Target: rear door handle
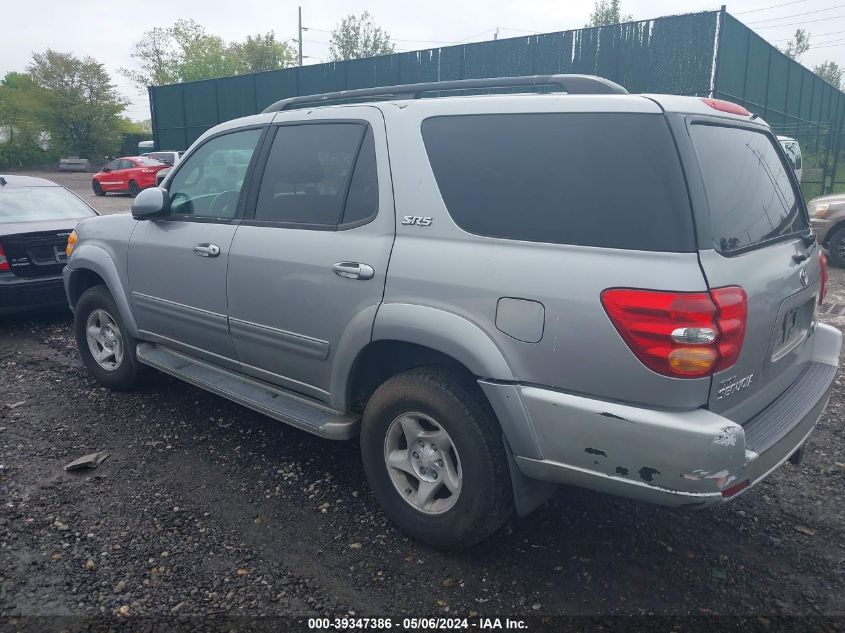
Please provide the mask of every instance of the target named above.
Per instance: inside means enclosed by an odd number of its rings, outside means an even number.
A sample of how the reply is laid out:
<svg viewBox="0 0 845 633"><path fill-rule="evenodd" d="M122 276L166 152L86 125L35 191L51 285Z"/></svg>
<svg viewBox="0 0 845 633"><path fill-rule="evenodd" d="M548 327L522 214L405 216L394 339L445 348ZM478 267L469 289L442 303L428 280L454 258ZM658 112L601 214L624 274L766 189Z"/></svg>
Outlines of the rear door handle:
<svg viewBox="0 0 845 633"><path fill-rule="evenodd" d="M374 274L374 270L370 265L354 262L338 262L332 266L332 270L339 276L350 279L367 280L373 278Z"/></svg>
<svg viewBox="0 0 845 633"><path fill-rule="evenodd" d="M220 252L220 248L217 244L204 243L195 245L193 249L194 254L204 257L215 257L219 256Z"/></svg>

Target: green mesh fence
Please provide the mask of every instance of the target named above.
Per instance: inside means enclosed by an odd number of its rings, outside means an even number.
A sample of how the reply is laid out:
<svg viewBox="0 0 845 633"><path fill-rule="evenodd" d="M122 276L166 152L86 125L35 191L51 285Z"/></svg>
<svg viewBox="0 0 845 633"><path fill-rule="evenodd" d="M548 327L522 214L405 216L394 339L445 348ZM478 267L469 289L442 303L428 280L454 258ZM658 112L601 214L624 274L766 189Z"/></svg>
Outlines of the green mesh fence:
<svg viewBox="0 0 845 633"><path fill-rule="evenodd" d="M578 73L602 76L622 84L631 92L652 92L694 95L711 94L712 72L719 12L705 12L608 26L534 35L396 54L366 59L331 63L149 88L156 146L160 149L183 150L206 130L220 122L259 112L275 101L288 97L367 87L471 78L562 73Z"/></svg>
<svg viewBox="0 0 845 633"><path fill-rule="evenodd" d="M768 122L777 134L797 139L801 145L803 157L802 188L806 197L811 198L827 192L845 190L845 174L841 163L843 124L845 113L845 94L824 81L799 63L789 58L732 16L725 14L722 18L722 25L714 89L715 96L739 103Z"/></svg>

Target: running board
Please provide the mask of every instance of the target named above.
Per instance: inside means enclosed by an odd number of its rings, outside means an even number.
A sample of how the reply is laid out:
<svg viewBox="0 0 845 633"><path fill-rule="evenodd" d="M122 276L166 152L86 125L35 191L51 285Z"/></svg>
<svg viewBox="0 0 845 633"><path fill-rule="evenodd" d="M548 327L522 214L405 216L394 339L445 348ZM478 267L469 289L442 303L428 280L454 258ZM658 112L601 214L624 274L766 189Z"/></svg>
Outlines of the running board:
<svg viewBox="0 0 845 633"><path fill-rule="evenodd" d="M353 413L343 414L315 401L272 385L212 365L159 345L142 342L137 344L136 353L139 362L181 379L191 384L302 430L330 439L343 440L355 437L359 432L361 416Z"/></svg>

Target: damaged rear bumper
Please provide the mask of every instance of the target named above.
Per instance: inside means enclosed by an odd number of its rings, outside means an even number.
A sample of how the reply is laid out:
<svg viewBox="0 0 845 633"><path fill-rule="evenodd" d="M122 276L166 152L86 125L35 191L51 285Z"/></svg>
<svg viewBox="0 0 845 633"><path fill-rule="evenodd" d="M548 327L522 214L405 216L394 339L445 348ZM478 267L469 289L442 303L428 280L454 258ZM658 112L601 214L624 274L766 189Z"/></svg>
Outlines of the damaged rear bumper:
<svg viewBox="0 0 845 633"><path fill-rule="evenodd" d="M754 418L742 426L705 409L686 411L655 410L610 403L534 387L518 387L520 397L541 453L539 459L513 455L519 470L528 478L583 487L635 499L676 507L710 505L730 500L763 479L801 448L824 410L836 372L842 334L834 328L820 324L815 334L813 359L789 388Z"/></svg>

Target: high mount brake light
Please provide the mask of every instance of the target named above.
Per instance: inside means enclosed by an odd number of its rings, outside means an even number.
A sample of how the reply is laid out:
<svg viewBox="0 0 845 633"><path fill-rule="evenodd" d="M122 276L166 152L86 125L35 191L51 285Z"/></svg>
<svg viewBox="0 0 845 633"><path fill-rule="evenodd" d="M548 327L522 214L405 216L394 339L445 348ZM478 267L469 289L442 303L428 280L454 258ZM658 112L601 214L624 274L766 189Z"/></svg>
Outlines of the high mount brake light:
<svg viewBox="0 0 845 633"><path fill-rule="evenodd" d="M702 98L701 100L707 105L712 108L719 111L742 116L750 116L752 113L742 106L725 100L708 98Z"/></svg>
<svg viewBox="0 0 845 633"><path fill-rule="evenodd" d="M631 350L642 363L654 371L663 375L680 378L692 378L712 375L733 365L738 359L744 338L747 318L747 297L741 287L731 286L698 293L656 291L640 289L606 289L601 296L602 304L614 325Z"/></svg>

